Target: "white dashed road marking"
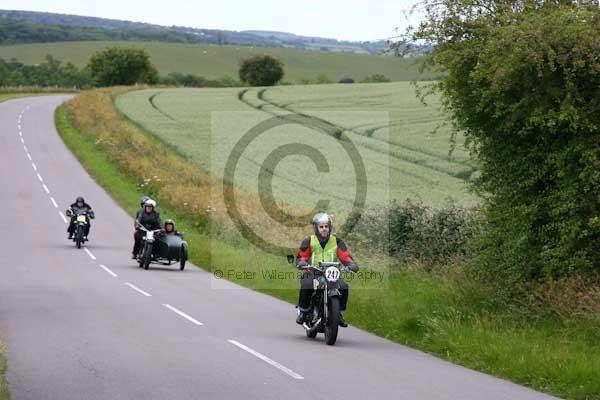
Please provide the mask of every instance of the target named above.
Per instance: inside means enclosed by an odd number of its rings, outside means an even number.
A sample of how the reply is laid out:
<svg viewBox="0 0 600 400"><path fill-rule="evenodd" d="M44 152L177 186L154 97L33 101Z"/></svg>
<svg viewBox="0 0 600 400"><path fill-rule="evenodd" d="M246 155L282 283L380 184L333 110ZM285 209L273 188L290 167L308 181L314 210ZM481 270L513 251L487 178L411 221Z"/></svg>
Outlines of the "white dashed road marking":
<svg viewBox="0 0 600 400"><path fill-rule="evenodd" d="M99 266L112 276L116 278L118 275L116 274L111 270L104 265L100 264L102 265Z"/></svg>
<svg viewBox="0 0 600 400"><path fill-rule="evenodd" d="M91 252L89 249L84 247L84 249L85 251L92 260L96 260L96 258Z"/></svg>
<svg viewBox="0 0 600 400"><path fill-rule="evenodd" d="M269 364L290 376L295 379L300 380L305 378L288 368L254 350L234 340L229 339L228 342L249 353Z"/></svg>
<svg viewBox="0 0 600 400"><path fill-rule="evenodd" d="M177 314L191 322L195 324L196 325L202 326L203 324L185 313L172 306L168 304L163 304L163 306Z"/></svg>
<svg viewBox="0 0 600 400"><path fill-rule="evenodd" d="M125 283L125 284L134 290L138 292L147 297L151 297L152 295L146 292L132 284L128 282Z"/></svg>

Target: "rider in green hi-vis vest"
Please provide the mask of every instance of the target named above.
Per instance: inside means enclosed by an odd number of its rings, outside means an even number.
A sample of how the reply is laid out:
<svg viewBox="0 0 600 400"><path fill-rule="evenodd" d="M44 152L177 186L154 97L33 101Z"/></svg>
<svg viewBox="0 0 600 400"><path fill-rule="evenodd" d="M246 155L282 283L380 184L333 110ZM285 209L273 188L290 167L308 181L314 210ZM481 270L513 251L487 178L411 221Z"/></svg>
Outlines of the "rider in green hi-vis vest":
<svg viewBox="0 0 600 400"><path fill-rule="evenodd" d="M335 235L330 235L329 239L326 243L325 247L322 246L316 234L310 235L311 261L311 265L316 265L314 264L321 261L326 262L338 262L337 251L337 243Z"/></svg>
<svg viewBox="0 0 600 400"><path fill-rule="evenodd" d="M331 217L325 213L319 213L314 216L312 221L314 233L302 241L299 252L297 266L302 267L309 265L316 265L319 261L330 262L335 262L339 261L348 267L348 269L354 272L358 272L358 266L351 257L350 252L346 245L343 241L332 234L333 226ZM314 276L311 270L306 269L301 281L301 285L298 304L299 312L296 322L299 324L303 324L309 310L311 298L313 291L313 282ZM340 308L341 312L345 311L349 295L349 289L347 284L341 279L339 279L340 291L341 295L340 300ZM339 325L347 328L347 324L341 313Z"/></svg>

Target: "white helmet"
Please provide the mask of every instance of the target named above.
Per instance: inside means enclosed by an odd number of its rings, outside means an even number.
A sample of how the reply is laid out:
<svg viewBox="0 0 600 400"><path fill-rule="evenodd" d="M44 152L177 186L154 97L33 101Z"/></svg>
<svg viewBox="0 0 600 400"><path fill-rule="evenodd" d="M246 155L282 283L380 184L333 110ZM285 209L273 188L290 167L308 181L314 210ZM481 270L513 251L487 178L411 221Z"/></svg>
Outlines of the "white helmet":
<svg viewBox="0 0 600 400"><path fill-rule="evenodd" d="M154 200L150 199L149 199L144 202L144 207L146 207L150 206L154 208L156 207L156 202Z"/></svg>
<svg viewBox="0 0 600 400"><path fill-rule="evenodd" d="M320 224L327 223L329 227L329 233L331 234L333 230L333 226L332 219L330 215L326 213L316 213L312 220L313 227L315 234L318 234L318 225Z"/></svg>

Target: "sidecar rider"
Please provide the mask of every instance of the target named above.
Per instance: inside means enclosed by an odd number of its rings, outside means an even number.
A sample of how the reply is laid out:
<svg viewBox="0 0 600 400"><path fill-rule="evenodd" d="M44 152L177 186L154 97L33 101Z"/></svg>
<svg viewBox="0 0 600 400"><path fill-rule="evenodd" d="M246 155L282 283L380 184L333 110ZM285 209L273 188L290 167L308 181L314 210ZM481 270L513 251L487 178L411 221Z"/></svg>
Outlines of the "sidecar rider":
<svg viewBox="0 0 600 400"><path fill-rule="evenodd" d="M171 219L167 219L164 223L164 230L165 234L170 235L175 235L181 237L183 240L183 235L175 229L175 224L173 220Z"/></svg>

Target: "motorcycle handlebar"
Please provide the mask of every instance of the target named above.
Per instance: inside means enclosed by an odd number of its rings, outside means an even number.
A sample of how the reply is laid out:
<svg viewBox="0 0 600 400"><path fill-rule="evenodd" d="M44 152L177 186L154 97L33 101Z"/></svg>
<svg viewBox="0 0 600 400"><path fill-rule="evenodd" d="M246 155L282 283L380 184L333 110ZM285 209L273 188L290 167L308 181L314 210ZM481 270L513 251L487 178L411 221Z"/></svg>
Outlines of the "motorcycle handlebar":
<svg viewBox="0 0 600 400"><path fill-rule="evenodd" d="M307 270L314 269L322 272L327 267L332 266L336 266L340 271L349 272L355 273L355 272L351 270L346 266L340 263L323 263L316 266L310 265L303 266L298 268L302 270Z"/></svg>
<svg viewBox="0 0 600 400"><path fill-rule="evenodd" d="M75 212L70 208L66 210L65 214L66 216L71 217L78 215L85 215L89 217L90 219L94 219L95 218L95 214L94 211L91 210L87 211L83 210Z"/></svg>
<svg viewBox="0 0 600 400"><path fill-rule="evenodd" d="M135 223L136 226L142 230L146 232L152 231L156 233L161 231L164 229L158 229L152 230L148 229L145 227L140 223L136 220Z"/></svg>

